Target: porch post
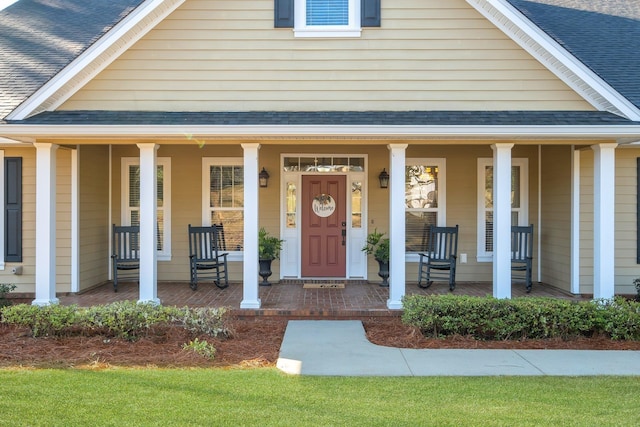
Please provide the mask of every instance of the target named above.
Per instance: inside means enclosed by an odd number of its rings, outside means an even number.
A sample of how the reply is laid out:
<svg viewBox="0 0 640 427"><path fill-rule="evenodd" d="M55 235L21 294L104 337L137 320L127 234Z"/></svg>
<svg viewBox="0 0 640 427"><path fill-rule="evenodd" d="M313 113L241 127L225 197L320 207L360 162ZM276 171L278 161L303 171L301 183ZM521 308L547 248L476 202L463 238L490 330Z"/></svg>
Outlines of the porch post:
<svg viewBox="0 0 640 427"><path fill-rule="evenodd" d="M36 231L35 235L36 243L35 282L35 299L31 304L41 306L56 304L60 301L56 296L56 164L56 156L58 145L47 143L34 143L36 150Z"/></svg>
<svg viewBox="0 0 640 427"><path fill-rule="evenodd" d="M160 303L157 293L157 158L156 154L159 147L156 143L142 143L137 145L140 150L140 264L139 303Z"/></svg>
<svg viewBox="0 0 640 427"><path fill-rule="evenodd" d="M580 294L580 184L580 164L581 154L580 150L576 150L574 145L572 145L572 165L571 200L571 262L570 267L571 271L570 278L570 285L571 293L576 294Z"/></svg>
<svg viewBox="0 0 640 427"><path fill-rule="evenodd" d="M594 299L608 299L613 298L615 289L615 191L615 153L617 143L593 144L594 156L594 286L593 295Z"/></svg>
<svg viewBox="0 0 640 427"><path fill-rule="evenodd" d="M513 143L498 143L491 146L493 150L493 297L511 299L511 171L511 150L514 145Z"/></svg>
<svg viewBox="0 0 640 427"><path fill-rule="evenodd" d="M402 299L405 294L406 287L405 278L405 204L405 171L406 159L405 154L408 144L390 144L388 147L390 151L389 209L389 216L390 258L389 298L386 305L390 309L402 309Z"/></svg>
<svg viewBox="0 0 640 427"><path fill-rule="evenodd" d="M243 298L240 304L240 308L249 309L259 309L261 305L258 289L258 275L259 271L258 254L259 205L258 200L259 193L258 160L258 151L261 145L255 142L250 144L241 144L244 152L244 238L243 265Z"/></svg>

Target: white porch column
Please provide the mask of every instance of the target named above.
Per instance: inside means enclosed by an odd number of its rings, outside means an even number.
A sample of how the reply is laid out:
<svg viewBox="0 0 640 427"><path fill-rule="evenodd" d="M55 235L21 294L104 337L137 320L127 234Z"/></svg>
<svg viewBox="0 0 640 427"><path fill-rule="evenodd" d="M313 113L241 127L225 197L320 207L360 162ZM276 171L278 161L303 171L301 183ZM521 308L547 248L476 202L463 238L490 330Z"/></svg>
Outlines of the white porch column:
<svg viewBox="0 0 640 427"><path fill-rule="evenodd" d="M56 156L58 145L47 143L35 143L36 153L36 249L35 276L35 299L31 304L41 306L59 303L56 294Z"/></svg>
<svg viewBox="0 0 640 427"><path fill-rule="evenodd" d="M580 294L580 184L580 159L581 153L572 144L572 161L571 203L571 259L570 270L571 268L570 281L571 293L576 294Z"/></svg>
<svg viewBox="0 0 640 427"><path fill-rule="evenodd" d="M243 298L240 304L240 308L249 309L259 309L261 305L258 290L258 276L259 270L258 253L259 205L258 201L259 191L259 182L258 151L261 144L255 143L241 145L244 151L244 240L243 263Z"/></svg>
<svg viewBox="0 0 640 427"><path fill-rule="evenodd" d="M618 144L612 143L592 145L595 154L594 159L594 295L594 299L608 299L613 298L615 285L615 174L615 150Z"/></svg>
<svg viewBox="0 0 640 427"><path fill-rule="evenodd" d="M157 294L157 158L156 154L159 147L156 143L142 143L137 145L140 150L140 266L139 303L160 303Z"/></svg>
<svg viewBox="0 0 640 427"><path fill-rule="evenodd" d="M76 146L76 148L71 150L71 292L80 292L79 281L79 195L79 168L80 146Z"/></svg>
<svg viewBox="0 0 640 427"><path fill-rule="evenodd" d="M406 158L405 154L408 144L390 144L388 147L390 151L389 209L389 220L390 228L389 232L390 242L390 257L389 298L386 306L390 309L402 309L402 299L405 294L406 283L405 262L405 172Z"/></svg>
<svg viewBox="0 0 640 427"><path fill-rule="evenodd" d="M491 146L493 150L493 297L498 298L511 298L511 174L511 150L514 144L510 143L498 143Z"/></svg>

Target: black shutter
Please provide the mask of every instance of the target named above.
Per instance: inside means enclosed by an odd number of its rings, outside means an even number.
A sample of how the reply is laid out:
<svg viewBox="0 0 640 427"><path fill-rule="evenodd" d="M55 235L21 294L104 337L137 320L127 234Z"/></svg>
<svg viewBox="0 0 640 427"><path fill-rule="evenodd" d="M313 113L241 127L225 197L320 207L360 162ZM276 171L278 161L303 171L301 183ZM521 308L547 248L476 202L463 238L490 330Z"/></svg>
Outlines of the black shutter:
<svg viewBox="0 0 640 427"><path fill-rule="evenodd" d="M294 0L274 0L274 26L277 28L294 28Z"/></svg>
<svg viewBox="0 0 640 427"><path fill-rule="evenodd" d="M361 27L381 27L381 0L361 0Z"/></svg>
<svg viewBox="0 0 640 427"><path fill-rule="evenodd" d="M4 164L5 172L5 208L5 243L5 261L10 262L22 262L22 158L17 158L7 157Z"/></svg>

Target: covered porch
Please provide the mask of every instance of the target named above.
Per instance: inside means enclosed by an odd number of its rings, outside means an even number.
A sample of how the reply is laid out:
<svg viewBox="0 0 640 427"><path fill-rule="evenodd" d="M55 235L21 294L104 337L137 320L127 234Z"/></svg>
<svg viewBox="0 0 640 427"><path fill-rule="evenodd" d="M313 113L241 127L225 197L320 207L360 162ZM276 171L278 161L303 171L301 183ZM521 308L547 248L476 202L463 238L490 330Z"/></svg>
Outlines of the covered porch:
<svg viewBox="0 0 640 427"><path fill-rule="evenodd" d="M400 311L388 309L389 288L381 287L375 282L354 280L322 282L327 286L344 284L343 288L332 287L318 288L305 288L303 280L283 280L270 286L259 287L259 297L262 303L261 308L257 310L240 308L243 287L241 282L232 282L228 288L221 290L212 284L202 283L194 293L187 282L159 282L158 287L158 297L163 305L198 307L228 307L241 315L282 315L300 317L346 317L400 315ZM128 300L139 301L138 285L133 282L124 282L115 293L110 282L82 293L59 296L60 303L65 305L76 304L80 306L90 306ZM492 282L459 282L454 291L450 293L448 284L444 282L437 282L427 289L418 288L416 283L406 283L406 295L418 294L425 295L451 294L455 295L492 296ZM534 284L531 293L526 293L524 284L514 283L512 289L512 297L547 297L580 300L582 296L570 294L552 286L544 284Z"/></svg>

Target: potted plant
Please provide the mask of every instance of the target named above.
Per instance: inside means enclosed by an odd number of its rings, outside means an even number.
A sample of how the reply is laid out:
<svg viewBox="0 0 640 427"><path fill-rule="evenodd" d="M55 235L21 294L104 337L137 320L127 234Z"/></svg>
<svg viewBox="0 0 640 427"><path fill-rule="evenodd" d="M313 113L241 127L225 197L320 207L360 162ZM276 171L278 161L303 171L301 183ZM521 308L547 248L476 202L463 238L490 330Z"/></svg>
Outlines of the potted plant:
<svg viewBox="0 0 640 427"><path fill-rule="evenodd" d="M266 280L272 275L271 264L274 259L278 259L281 251L284 240L282 240L270 235L264 228L259 229L258 240L259 262L260 269L259 274L263 280L260 284L262 286L268 286L272 285Z"/></svg>
<svg viewBox="0 0 640 427"><path fill-rule="evenodd" d="M379 266L379 270L378 275L384 280L379 286L388 287L390 247L390 239L384 237L384 233L379 233L376 228L374 231L367 236L367 244L361 249L369 255L373 255Z"/></svg>

